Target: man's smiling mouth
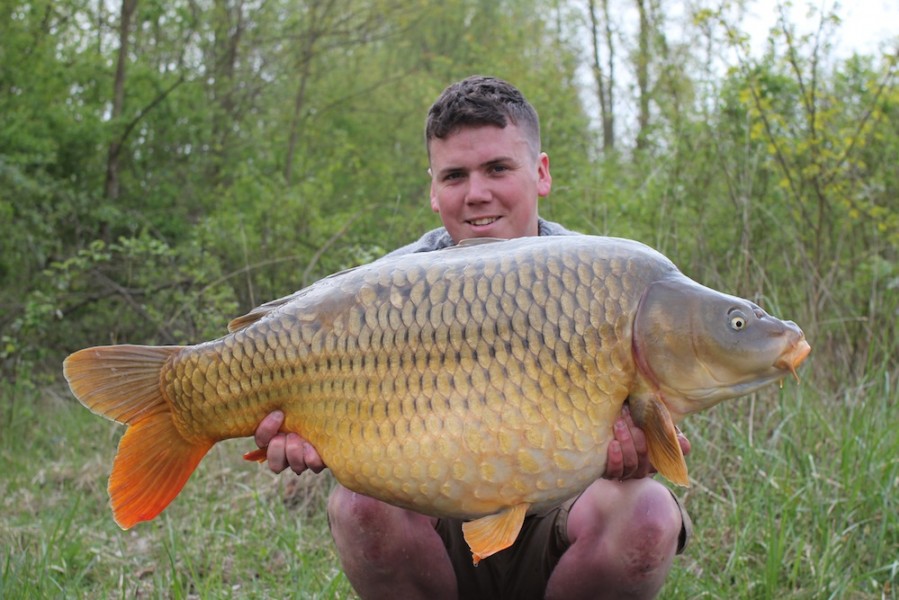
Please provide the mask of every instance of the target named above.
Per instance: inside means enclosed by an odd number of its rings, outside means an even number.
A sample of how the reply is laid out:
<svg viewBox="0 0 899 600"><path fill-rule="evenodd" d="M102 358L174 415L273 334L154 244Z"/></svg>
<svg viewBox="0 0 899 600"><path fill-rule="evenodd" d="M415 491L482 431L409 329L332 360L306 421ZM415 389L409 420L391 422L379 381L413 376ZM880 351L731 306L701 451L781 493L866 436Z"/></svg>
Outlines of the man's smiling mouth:
<svg viewBox="0 0 899 600"><path fill-rule="evenodd" d="M491 224L499 220L499 217L486 217L482 218L474 219L467 222L474 226L482 226Z"/></svg>

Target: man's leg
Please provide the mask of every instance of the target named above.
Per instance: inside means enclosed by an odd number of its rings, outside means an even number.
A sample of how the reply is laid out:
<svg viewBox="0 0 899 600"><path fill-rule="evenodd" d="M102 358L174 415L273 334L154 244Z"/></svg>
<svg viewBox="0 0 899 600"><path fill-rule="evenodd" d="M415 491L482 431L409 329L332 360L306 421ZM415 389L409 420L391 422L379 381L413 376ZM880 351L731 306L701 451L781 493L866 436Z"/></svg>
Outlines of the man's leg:
<svg viewBox="0 0 899 600"><path fill-rule="evenodd" d="M331 530L343 568L352 586L362 599L399 598L437 600L445 598L455 600L457 596L455 575L441 539L434 529L436 519L398 508L350 491L338 485L330 495L328 512Z"/></svg>
<svg viewBox="0 0 899 600"><path fill-rule="evenodd" d="M682 516L676 501L665 486L651 479L637 479L622 482L603 480L595 481L573 505L568 516L567 529L570 545L551 574L547 587L547 599L608 598L653 598L662 587L676 552L682 526Z"/></svg>

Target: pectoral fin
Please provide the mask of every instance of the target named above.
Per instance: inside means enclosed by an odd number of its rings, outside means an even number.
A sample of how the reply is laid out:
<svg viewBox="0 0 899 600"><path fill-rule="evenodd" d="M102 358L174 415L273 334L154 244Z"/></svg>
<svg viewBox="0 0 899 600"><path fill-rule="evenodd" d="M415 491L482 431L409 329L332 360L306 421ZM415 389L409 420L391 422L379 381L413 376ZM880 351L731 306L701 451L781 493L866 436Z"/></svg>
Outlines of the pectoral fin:
<svg viewBox="0 0 899 600"><path fill-rule="evenodd" d="M472 521L464 523L462 527L464 537L472 552L474 565L477 565L480 560L511 546L515 542L530 504L520 504L495 514Z"/></svg>
<svg viewBox="0 0 899 600"><path fill-rule="evenodd" d="M630 402L634 422L642 429L646 437L650 460L655 468L665 477L675 484L686 487L690 486L687 467L677 436L677 432L669 412L662 401L656 397L649 399L632 398Z"/></svg>

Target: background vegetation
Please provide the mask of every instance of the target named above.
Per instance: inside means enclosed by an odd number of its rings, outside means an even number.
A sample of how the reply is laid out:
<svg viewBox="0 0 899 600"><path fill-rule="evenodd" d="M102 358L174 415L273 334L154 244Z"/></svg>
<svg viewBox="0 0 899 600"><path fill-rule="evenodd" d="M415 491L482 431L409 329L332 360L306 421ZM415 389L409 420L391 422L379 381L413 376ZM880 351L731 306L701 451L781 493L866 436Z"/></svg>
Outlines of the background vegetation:
<svg viewBox="0 0 899 600"><path fill-rule="evenodd" d="M808 22L793 23L785 9L762 51L752 52L741 20L751 2L558 0L211 0L0 1L0 597L215 597L269 596L344 597L351 593L333 555L321 512L328 479L276 478L236 458L249 444L223 444L160 521L121 534L105 509L105 481L120 429L92 416L71 400L61 384L60 360L74 349L104 343L191 343L221 335L229 318L340 269L369 260L438 224L427 205L427 166L421 133L425 110L447 84L477 71L505 77L519 86L540 111L555 184L540 213L582 232L637 238L659 248L699 282L749 298L803 326L815 351L801 382L722 407L685 424L695 448L685 500L697 523L697 542L675 565L665 597L895 598L899 577L899 437L896 426L899 318L899 97L896 42L870 55L835 56L829 42L840 29L838 14L812 12Z"/></svg>

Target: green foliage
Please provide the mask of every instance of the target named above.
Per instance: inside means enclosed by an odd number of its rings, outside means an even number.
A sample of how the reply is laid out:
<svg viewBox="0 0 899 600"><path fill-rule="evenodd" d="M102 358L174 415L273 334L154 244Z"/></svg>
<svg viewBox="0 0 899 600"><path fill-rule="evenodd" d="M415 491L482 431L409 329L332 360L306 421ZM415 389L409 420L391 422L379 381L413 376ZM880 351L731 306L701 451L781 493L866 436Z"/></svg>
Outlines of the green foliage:
<svg viewBox="0 0 899 600"><path fill-rule="evenodd" d="M227 316L235 314L236 306L231 288L223 284L217 261L195 244L186 244L176 249L150 236L143 235L135 238L121 238L110 245L98 239L65 260L54 261L36 276L17 316L9 324L4 335L4 347L0 356L17 368L59 356L51 349L74 350L71 340L94 337L97 343L115 343L134 338L162 344L186 343L218 336L225 332ZM200 288L198 282L210 282Z"/></svg>
<svg viewBox="0 0 899 600"><path fill-rule="evenodd" d="M837 61L825 41L840 28L836 15L818 15L819 31L805 36L784 19L771 31L765 53L755 56L738 24L744 2L698 6L681 42L666 34L663 3L650 3L655 30L642 54L619 33L624 64L646 66L647 99L617 82L619 127L627 128L628 107L646 104L650 120L639 130L639 148L622 143L604 154L581 66L586 55L576 3L539 0L366 0L238 2L139 2L127 35L121 115L110 118L120 41L118 4L10 0L0 3L0 380L6 400L0 407L3 458L38 452L60 456L59 440L100 437L104 449L117 433L82 422L77 433L51 428L25 441L20 433L43 415L34 402L38 388L60 381L60 361L70 350L102 343L192 343L220 336L231 318L336 271L371 260L439 224L428 205L428 176L422 129L426 108L448 83L477 72L503 76L519 86L541 114L544 148L551 156L554 192L540 203L541 215L583 232L641 239L668 254L687 274L713 287L744 296L803 326L815 351L803 377L814 384L816 402L770 407L770 418L730 411L690 432L698 455L690 465L708 464L692 512L723 526L697 541L700 557L675 573L665 593L674 597L741 595L747 597L890 596L896 585L896 508L888 503L895 490L895 436L877 428L868 438L856 432L891 421L899 344L899 169L899 96L896 49ZM0 531L0 546L17 550L0 556L0 595L141 595L205 595L240 586L232 595L269 595L301 580L328 596L348 593L331 556L301 542L293 528L269 526L280 532L274 553L259 539L253 551L287 565L290 581L248 562L224 566L228 551L205 558L183 544L181 531L153 530L154 554L146 550L147 539L104 530L105 514L82 519L72 492L101 489L99 449L80 447L50 485L70 492L44 507L47 523L31 511ZM202 548L232 544L241 528L225 505L196 533ZM38 495L21 473L0 494L26 504ZM125 556L135 550L155 565L140 577ZM112 195L104 186L109 168L117 170L120 191ZM121 586L96 575L99 564L110 565ZM248 482L240 498L265 511ZM301 579L310 559L323 580ZM83 532L89 550L70 541L75 530ZM880 492L866 495L861 485L876 480ZM118 146L118 166L108 159Z"/></svg>
<svg viewBox="0 0 899 600"><path fill-rule="evenodd" d="M547 149L554 152L556 171L575 190L578 173L587 173L587 122L578 100L573 48L561 43L538 16L538 3L457 1L438 6L413 0L344 0L328 4L289 0L261 4L257 12L238 4L139 3L128 37L130 51L123 65L124 104L119 118L108 118L118 58L117 16L104 5L6 3L15 27L6 27L0 51L27 59L4 62L0 92L0 200L2 257L4 369L11 373L25 364L57 364L67 350L109 341L154 342L194 341L225 331L221 325L236 314L410 240L438 223L427 205L428 177L421 130L425 108L448 82L476 71L492 72L516 81L541 109ZM109 198L103 179L112 145L119 145L118 192ZM571 213L556 203L560 220Z"/></svg>
<svg viewBox="0 0 899 600"><path fill-rule="evenodd" d="M895 130L897 55L885 56L881 65L856 57L825 73L815 40L796 37L791 26L784 23L773 35L783 53L772 51L756 67L745 67L739 75L739 102L746 108L748 143L765 149L759 164L766 176L761 199L788 236L782 245L794 255L795 267L806 273L804 297L793 298L802 318L809 323L807 333L824 341L827 348L839 348L845 370L855 369L872 349L879 358L895 352L897 304L888 289L898 269L896 251L899 235L896 225L899 214L891 191L894 167L884 168L884 130Z"/></svg>

